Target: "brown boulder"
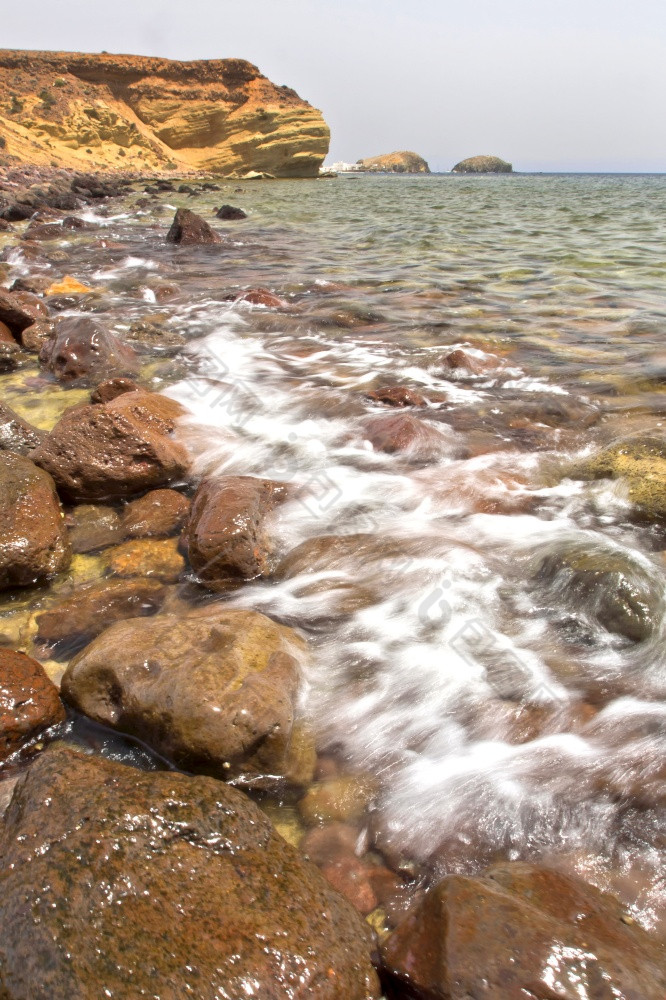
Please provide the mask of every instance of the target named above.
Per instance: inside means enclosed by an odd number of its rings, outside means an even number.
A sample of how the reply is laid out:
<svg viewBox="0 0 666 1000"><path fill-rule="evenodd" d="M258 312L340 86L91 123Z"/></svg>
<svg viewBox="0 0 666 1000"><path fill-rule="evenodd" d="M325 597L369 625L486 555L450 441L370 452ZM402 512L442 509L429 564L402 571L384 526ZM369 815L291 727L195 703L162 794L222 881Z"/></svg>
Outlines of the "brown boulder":
<svg viewBox="0 0 666 1000"><path fill-rule="evenodd" d="M21 343L26 350L36 352L40 352L44 345L55 336L55 324L49 320L44 319L33 323L20 332L20 337Z"/></svg>
<svg viewBox="0 0 666 1000"><path fill-rule="evenodd" d="M126 537L139 538L169 536L181 528L188 515L191 504L186 497L174 490L164 489L150 492L143 497L128 504L123 511L122 522L123 530Z"/></svg>
<svg viewBox="0 0 666 1000"><path fill-rule="evenodd" d="M43 731L65 719L65 712L56 689L39 663L21 652L0 648L0 762L4 761L26 743Z"/></svg>
<svg viewBox="0 0 666 1000"><path fill-rule="evenodd" d="M49 474L35 465L28 459L13 452L0 452L0 590L20 586L28 586L45 579L67 568L70 560L70 550L60 507L53 480Z"/></svg>
<svg viewBox="0 0 666 1000"><path fill-rule="evenodd" d="M299 687L298 655L304 647L296 633L255 612L223 608L208 605L184 617L168 614L117 623L106 630L71 662L61 684L64 698L94 720L139 738L184 769L226 778L238 775L283 775L289 768L294 711Z"/></svg>
<svg viewBox="0 0 666 1000"><path fill-rule="evenodd" d="M221 238L204 219L190 210L181 208L177 210L171 227L166 236L166 242L183 245L193 245L218 244L222 242Z"/></svg>
<svg viewBox="0 0 666 1000"><path fill-rule="evenodd" d="M91 402L97 404L109 402L119 396L129 392L140 390L140 388L135 382L128 378L120 376L102 382L95 387L90 396Z"/></svg>
<svg viewBox="0 0 666 1000"><path fill-rule="evenodd" d="M72 551L76 553L85 553L94 552L122 541L123 535L121 528L121 517L118 511L112 507L103 505L80 504L72 509L66 516L65 522L69 530L69 537Z"/></svg>
<svg viewBox="0 0 666 1000"><path fill-rule="evenodd" d="M202 581L209 589L221 591L241 580L249 580L268 575L274 547L266 531L266 519L275 507L287 499L288 487L281 483L252 477L225 477L202 481L193 499L190 519L185 535L191 565Z"/></svg>
<svg viewBox="0 0 666 1000"><path fill-rule="evenodd" d="M369 400L388 406L397 407L421 407L426 405L426 400L420 393L405 386L389 386L368 392L366 396Z"/></svg>
<svg viewBox="0 0 666 1000"><path fill-rule="evenodd" d="M29 327L36 322L48 318L49 310L43 301L35 295L24 291L10 292L4 289L0 289L0 320L16 335L20 335L22 331Z"/></svg>
<svg viewBox="0 0 666 1000"><path fill-rule="evenodd" d="M111 375L126 375L136 370L136 355L132 348L124 344L100 323L89 316L76 316L58 319L55 328L55 336L44 343L40 351L40 362L61 381L68 382L85 379L94 381L107 378Z"/></svg>
<svg viewBox="0 0 666 1000"><path fill-rule="evenodd" d="M84 1000L104 994L120 998L159 997L166 1000L195 996L200 1000L254 996L266 1000L374 1000L380 993L369 955L371 945L368 929L349 905L330 888L320 874L275 832L266 816L239 791L220 782L169 772L143 772L55 745L38 758L17 785L0 834L0 902L2 991L7 1000Z"/></svg>
<svg viewBox="0 0 666 1000"><path fill-rule="evenodd" d="M186 449L170 438L177 419L184 411L180 404L162 395L138 391L123 394L107 403L77 407L66 412L42 444L33 453L34 460L52 474L60 490L73 500L92 500L124 496L165 485L184 476L189 464Z"/></svg>
<svg viewBox="0 0 666 1000"><path fill-rule="evenodd" d="M422 1000L464 1000L476 996L494 1000L525 1000L526 996L564 1000L628 998L632 1000L662 1000L666 988L665 955L639 926L626 917L618 900L575 878L529 864L515 862L494 866L480 878L449 876L431 890L382 946L382 959L387 970L405 984Z"/></svg>
<svg viewBox="0 0 666 1000"><path fill-rule="evenodd" d="M408 453L410 457L420 460L427 460L433 458L441 451L442 440L436 429L409 413L398 413L394 414L385 414L369 417L363 424L364 437L369 440L375 450L390 454L398 452Z"/></svg>
<svg viewBox="0 0 666 1000"><path fill-rule="evenodd" d="M37 615L37 641L56 648L60 651L64 646L69 655L86 644L114 622L155 614L166 595L166 588L157 580L137 578L128 580L109 579L83 584L58 601L47 610Z"/></svg>
<svg viewBox="0 0 666 1000"><path fill-rule="evenodd" d="M46 434L25 421L7 405L0 401L0 450L10 451L25 455L37 446Z"/></svg>

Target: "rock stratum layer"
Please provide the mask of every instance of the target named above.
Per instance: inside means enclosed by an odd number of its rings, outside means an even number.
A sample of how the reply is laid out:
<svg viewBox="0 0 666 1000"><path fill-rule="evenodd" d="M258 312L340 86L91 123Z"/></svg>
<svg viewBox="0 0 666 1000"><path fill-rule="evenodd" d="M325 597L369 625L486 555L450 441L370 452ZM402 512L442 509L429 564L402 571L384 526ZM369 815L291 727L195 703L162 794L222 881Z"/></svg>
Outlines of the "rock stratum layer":
<svg viewBox="0 0 666 1000"><path fill-rule="evenodd" d="M430 173L428 163L416 153L409 151L399 151L359 160L358 163L363 171L370 172L415 173Z"/></svg>
<svg viewBox="0 0 666 1000"><path fill-rule="evenodd" d="M195 170L241 176L250 171L266 172L278 177L315 177L328 150L330 134L322 115L288 87L274 85L250 63L239 59L181 62L141 56L0 50L0 157L14 157L25 163L47 164L76 169L168 171Z"/></svg>

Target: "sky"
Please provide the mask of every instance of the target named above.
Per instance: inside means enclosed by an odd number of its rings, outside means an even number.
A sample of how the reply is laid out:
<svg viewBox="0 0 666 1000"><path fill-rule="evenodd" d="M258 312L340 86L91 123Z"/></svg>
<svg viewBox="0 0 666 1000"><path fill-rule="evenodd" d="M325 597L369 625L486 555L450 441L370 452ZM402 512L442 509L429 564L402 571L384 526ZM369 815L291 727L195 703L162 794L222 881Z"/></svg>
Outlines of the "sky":
<svg viewBox="0 0 666 1000"><path fill-rule="evenodd" d="M0 46L7 48L121 52L184 59L240 57L256 64L275 84L286 84L323 111L332 133L329 164L410 148L426 158L432 170L448 170L461 158L484 153L499 155L523 171L666 171L666 0L403 0L189 0L185 3L161 0L0 0Z"/></svg>

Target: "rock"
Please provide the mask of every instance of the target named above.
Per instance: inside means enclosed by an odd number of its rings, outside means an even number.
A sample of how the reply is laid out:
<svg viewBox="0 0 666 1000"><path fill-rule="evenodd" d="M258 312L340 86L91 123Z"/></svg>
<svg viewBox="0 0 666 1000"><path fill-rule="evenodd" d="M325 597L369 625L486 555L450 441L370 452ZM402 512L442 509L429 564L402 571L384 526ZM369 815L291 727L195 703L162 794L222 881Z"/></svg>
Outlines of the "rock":
<svg viewBox="0 0 666 1000"><path fill-rule="evenodd" d="M308 825L312 825L337 821L345 823L360 819L367 809L375 793L374 783L367 777L347 776L318 782L309 789L299 803L299 810L304 820Z"/></svg>
<svg viewBox="0 0 666 1000"><path fill-rule="evenodd" d="M0 763L5 761L25 743L30 741L47 729L63 721L66 715L57 690L39 663L21 652L0 648Z"/></svg>
<svg viewBox="0 0 666 1000"><path fill-rule="evenodd" d="M625 478L628 488L629 498L639 509L643 515L651 519L660 520L666 517L666 438L658 435L638 435L615 442L582 463L574 472L579 478Z"/></svg>
<svg viewBox="0 0 666 1000"><path fill-rule="evenodd" d="M251 289L237 296L236 301L246 302L252 305L264 306L268 308L284 308L288 306L288 303L265 288Z"/></svg>
<svg viewBox="0 0 666 1000"><path fill-rule="evenodd" d="M91 393L90 399L92 403L96 404L109 402L121 395L128 392L139 391L140 387L135 382L128 378L120 376L100 383Z"/></svg>
<svg viewBox="0 0 666 1000"><path fill-rule="evenodd" d="M66 275L62 280L50 284L45 291L45 295L75 295L92 293L94 289L82 283L70 275Z"/></svg>
<svg viewBox="0 0 666 1000"><path fill-rule="evenodd" d="M410 151L401 151L358 160L357 163L363 172L377 172L423 174L431 173L428 164L420 155Z"/></svg>
<svg viewBox="0 0 666 1000"><path fill-rule="evenodd" d="M111 545L118 544L124 537L121 525L121 514L111 506L80 504L73 508L66 516L66 523L69 529L69 538L72 550L76 553L86 553L98 551Z"/></svg>
<svg viewBox="0 0 666 1000"><path fill-rule="evenodd" d="M364 841L357 829L349 824L338 822L333 822L320 826L315 826L307 832L301 844L301 851L318 866L323 866L339 856L350 855L355 855L360 841Z"/></svg>
<svg viewBox="0 0 666 1000"><path fill-rule="evenodd" d="M158 580L137 578L129 580L108 579L84 584L60 599L47 610L36 615L38 641L54 648L60 653L65 646L67 654L71 655L115 622L154 614L160 607L166 595L166 588Z"/></svg>
<svg viewBox="0 0 666 1000"><path fill-rule="evenodd" d="M289 767L290 745L299 681L298 658L304 647L296 633L257 613L209 605L181 617L169 614L117 623L106 630L71 662L62 682L63 698L94 720L139 738L183 769L223 777L283 775Z"/></svg>
<svg viewBox="0 0 666 1000"><path fill-rule="evenodd" d="M21 343L26 350L40 352L43 346L55 336L55 324L49 320L40 320L25 328L20 334Z"/></svg>
<svg viewBox="0 0 666 1000"><path fill-rule="evenodd" d="M238 582L269 575L274 546L266 530L266 519L276 507L287 499L288 487L282 483L251 477L225 477L205 480L201 483L193 499L190 519L184 535L192 567L204 584L211 590L221 591Z"/></svg>
<svg viewBox="0 0 666 1000"><path fill-rule="evenodd" d="M167 583L176 583L185 568L185 560L178 550L178 539L135 539L105 551L104 558L108 571L117 576L124 577L152 577Z"/></svg>
<svg viewBox="0 0 666 1000"><path fill-rule="evenodd" d="M512 165L496 156L482 155L478 155L461 161L452 168L452 173L509 173L513 171Z"/></svg>
<svg viewBox="0 0 666 1000"><path fill-rule="evenodd" d="M10 287L10 291L26 291L38 295L44 295L52 282L50 277L35 275L26 275L15 280Z"/></svg>
<svg viewBox="0 0 666 1000"><path fill-rule="evenodd" d="M219 234L215 233L205 220L190 210L181 208L177 210L171 227L166 237L167 242L177 244L188 245L220 244L222 240Z"/></svg>
<svg viewBox="0 0 666 1000"><path fill-rule="evenodd" d="M23 419L8 406L0 401L0 450L11 451L25 456L38 445L45 435L45 432L39 430Z"/></svg>
<svg viewBox="0 0 666 1000"><path fill-rule="evenodd" d="M66 412L42 444L32 453L35 462L51 473L63 494L76 501L122 497L165 485L184 476L190 466L186 449L171 438L177 418L185 412L180 404L162 395L138 391L126 393L106 403L77 407Z"/></svg>
<svg viewBox="0 0 666 1000"><path fill-rule="evenodd" d="M27 458L12 452L0 452L0 590L20 586L28 586L48 578L67 568L70 560L70 551L60 507L53 480L49 474L35 465Z"/></svg>
<svg viewBox="0 0 666 1000"><path fill-rule="evenodd" d="M191 503L186 497L174 490L154 490L143 497L128 504L123 511L122 523L123 531L126 537L136 538L169 536L181 528L189 514Z"/></svg>
<svg viewBox="0 0 666 1000"><path fill-rule="evenodd" d="M175 354L185 346L186 340L182 332L166 326L162 322L148 321L143 320L131 323L126 335L127 339L136 345L138 351Z"/></svg>
<svg viewBox="0 0 666 1000"><path fill-rule="evenodd" d="M4 289L0 289L0 321L4 323L15 336L19 337L23 330L29 327L34 323L49 317L49 310L42 300L31 293L22 291L10 292Z"/></svg>
<svg viewBox="0 0 666 1000"><path fill-rule="evenodd" d="M247 218L247 213L241 209L230 205L224 205L215 212L216 218L224 220L241 220Z"/></svg>
<svg viewBox="0 0 666 1000"><path fill-rule="evenodd" d="M405 386L391 386L380 388L367 393L366 398L374 402L393 407L411 407L409 406L421 407L426 405L426 400L420 393Z"/></svg>
<svg viewBox="0 0 666 1000"><path fill-rule="evenodd" d="M352 908L330 888L321 875L275 832L266 816L238 790L208 778L194 778L172 772L143 772L62 746L51 746L36 760L17 786L0 835L1 922L0 963L6 1000L98 997L104 992L118 998L197 996L198 1000L255 995L263 1000L375 1000L381 994L370 960L370 932Z"/></svg>
<svg viewBox="0 0 666 1000"><path fill-rule="evenodd" d="M375 450L391 454L397 452L408 452L414 459L423 460L432 458L441 451L442 440L437 430L407 412L394 414L379 415L367 418L363 423L363 435L372 445Z"/></svg>
<svg viewBox="0 0 666 1000"><path fill-rule="evenodd" d="M492 867L480 878L449 876L432 889L382 945L383 966L421 1000L453 1000L481 996L490 1000L522 1000L526 997L569 999L623 997L639 1000L661 1000L666 986L663 946L658 947L635 922L626 922L620 902L581 881L547 869L515 861Z"/></svg>
<svg viewBox="0 0 666 1000"><path fill-rule="evenodd" d="M474 375L479 375L488 371L490 366L486 364L480 359L460 349L456 349L445 356L443 360L444 367L453 371L462 370Z"/></svg>
<svg viewBox="0 0 666 1000"><path fill-rule="evenodd" d="M12 345L17 343L16 339L12 333L9 327L4 323L0 322L0 342L5 343L12 344Z"/></svg>
<svg viewBox="0 0 666 1000"><path fill-rule="evenodd" d="M0 821L1 821L12 799L14 789L19 778L0 778Z"/></svg>
<svg viewBox="0 0 666 1000"><path fill-rule="evenodd" d="M0 372L10 372L26 366L31 362L30 356L22 350L17 343L3 342L0 341Z"/></svg>
<svg viewBox="0 0 666 1000"><path fill-rule="evenodd" d="M111 375L128 375L137 369L135 351L128 345L124 344L100 323L89 316L76 316L57 319L55 330L55 336L45 342L40 351L40 362L62 382L108 379Z"/></svg>
<svg viewBox="0 0 666 1000"><path fill-rule="evenodd" d="M358 858L350 854L339 856L323 865L320 869L323 875L332 887L349 901L358 912L365 916L377 907L378 901L369 878L367 866Z"/></svg>

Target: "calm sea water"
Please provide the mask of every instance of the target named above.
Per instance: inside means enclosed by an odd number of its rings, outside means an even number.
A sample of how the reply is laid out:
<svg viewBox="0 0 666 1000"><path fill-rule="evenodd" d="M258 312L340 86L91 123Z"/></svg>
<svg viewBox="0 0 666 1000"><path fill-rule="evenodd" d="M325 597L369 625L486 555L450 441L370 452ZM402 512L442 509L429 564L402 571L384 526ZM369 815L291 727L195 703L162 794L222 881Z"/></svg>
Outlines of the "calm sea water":
<svg viewBox="0 0 666 1000"><path fill-rule="evenodd" d="M648 927L664 921L666 693L665 639L666 534L662 525L637 519L622 481L579 479L580 462L610 441L638 432L663 433L666 408L666 176L519 176L341 177L336 180L229 185L203 199L166 194L142 212L120 211L106 220L105 247L77 235L52 269L105 289L91 307L121 335L133 319L155 318L188 337L187 359L151 359L152 383L185 402L194 414L183 429L201 472L265 476L291 482L301 491L271 528L279 542L275 578L248 584L227 598L234 605L257 608L304 631L313 650L303 708L315 727L320 747L379 782L371 835L393 863L430 872L475 871L494 858L545 859L619 893ZM230 241L221 249L169 249L162 241L174 205L186 205L206 215L223 200L242 206L250 218L224 226ZM406 385L427 399L424 409L395 411L369 401L367 391L388 385ZM233 292L266 286L289 303L278 310L229 302ZM15 381L11 403L35 419L42 411L44 390ZM640 632L617 628L628 600L639 611ZM465 351L470 365L452 369L448 354ZM62 407L64 393L52 390L50 406ZM176 286L170 297L157 302L165 282ZM17 255L14 270L35 271Z"/></svg>

